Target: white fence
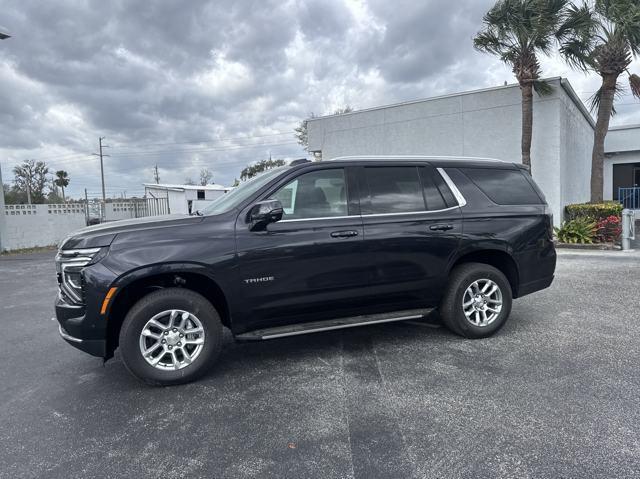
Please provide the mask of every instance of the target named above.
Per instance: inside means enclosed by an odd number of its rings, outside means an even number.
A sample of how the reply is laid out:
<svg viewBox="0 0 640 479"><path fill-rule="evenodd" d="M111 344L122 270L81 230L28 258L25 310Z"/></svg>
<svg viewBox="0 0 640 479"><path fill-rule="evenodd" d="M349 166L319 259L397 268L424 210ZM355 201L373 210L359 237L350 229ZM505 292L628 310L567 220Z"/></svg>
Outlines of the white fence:
<svg viewBox="0 0 640 479"><path fill-rule="evenodd" d="M86 227L87 215L84 204L78 203L66 204L8 205L4 206L4 212L0 203L0 213L4 213L0 220L0 250L14 250L55 245L75 230ZM168 200L164 198L146 198L119 202L107 202L105 209L105 215L106 221L115 221L125 219L169 214Z"/></svg>
<svg viewBox="0 0 640 479"><path fill-rule="evenodd" d="M166 215L170 213L168 198L142 198L138 199L132 199L119 202L115 201L106 203L105 208L105 221L111 221L133 218L138 218L150 216Z"/></svg>
<svg viewBox="0 0 640 479"><path fill-rule="evenodd" d="M84 204L39 204L37 205L5 205L4 210L4 230L0 232L2 249L11 250L55 245L70 233L85 226L86 221Z"/></svg>

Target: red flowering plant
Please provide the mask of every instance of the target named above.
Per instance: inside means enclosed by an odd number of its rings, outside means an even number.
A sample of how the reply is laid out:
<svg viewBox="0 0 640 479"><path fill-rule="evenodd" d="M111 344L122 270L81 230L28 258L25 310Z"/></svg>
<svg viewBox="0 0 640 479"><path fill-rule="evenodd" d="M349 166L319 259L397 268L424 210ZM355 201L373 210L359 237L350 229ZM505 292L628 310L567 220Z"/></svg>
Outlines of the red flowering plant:
<svg viewBox="0 0 640 479"><path fill-rule="evenodd" d="M616 242L620 237L622 231L621 218L615 215L612 215L601 219L597 222L596 231L596 238L598 242Z"/></svg>

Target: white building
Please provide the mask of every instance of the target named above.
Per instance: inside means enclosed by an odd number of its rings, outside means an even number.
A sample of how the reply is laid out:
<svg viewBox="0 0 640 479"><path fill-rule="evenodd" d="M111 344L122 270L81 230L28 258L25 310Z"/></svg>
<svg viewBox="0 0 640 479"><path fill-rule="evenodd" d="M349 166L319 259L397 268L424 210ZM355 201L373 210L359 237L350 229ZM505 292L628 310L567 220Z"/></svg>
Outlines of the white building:
<svg viewBox="0 0 640 479"><path fill-rule="evenodd" d="M341 115L312 118L308 124L308 143L310 152L321 152L324 159L352 155L404 155L469 156L495 158L507 161L521 161L521 95L518 85L509 85L372 108ZM548 81L553 87L553 93L543 97L534 94L534 118L532 152L532 174L546 196L557 223L561 222L564 205L590 201L590 174L594 127L594 120L567 80L562 78L553 78ZM604 199L617 199L618 187L640 186L640 125L612 128L607 137L604 182Z"/></svg>
<svg viewBox="0 0 640 479"><path fill-rule="evenodd" d="M215 184L203 186L197 185L161 184L145 183L145 196L153 198L168 198L169 210L170 214L188 214L204 207L207 203L216 199L223 195L233 188Z"/></svg>

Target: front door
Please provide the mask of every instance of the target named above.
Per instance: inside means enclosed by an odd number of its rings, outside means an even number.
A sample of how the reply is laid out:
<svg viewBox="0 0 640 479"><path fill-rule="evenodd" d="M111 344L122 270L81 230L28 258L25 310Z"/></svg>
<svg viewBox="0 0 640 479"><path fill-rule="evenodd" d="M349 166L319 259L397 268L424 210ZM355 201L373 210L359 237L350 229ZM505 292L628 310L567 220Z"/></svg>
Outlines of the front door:
<svg viewBox="0 0 640 479"><path fill-rule="evenodd" d="M359 169L360 189L366 192L361 201L362 215L364 227L364 250L376 260L369 268L370 291L380 311L405 309L434 306L446 285L448 265L458 246L462 233L462 217L457 202L443 180L432 167L421 165L396 165L367 166Z"/></svg>
<svg viewBox="0 0 640 479"><path fill-rule="evenodd" d="M359 214L355 181L350 181L350 169L341 167L319 167L310 171L302 172L268 194L264 198L280 199L284 208L283 220L268 225L265 231L252 232L248 229L244 213L239 216L236 227L238 251L238 282L244 305L234 319L237 329L248 330L297 322L311 321L348 315L350 309L358 307L358 297L364 295L366 290L366 263L362 252L363 232L362 220Z"/></svg>

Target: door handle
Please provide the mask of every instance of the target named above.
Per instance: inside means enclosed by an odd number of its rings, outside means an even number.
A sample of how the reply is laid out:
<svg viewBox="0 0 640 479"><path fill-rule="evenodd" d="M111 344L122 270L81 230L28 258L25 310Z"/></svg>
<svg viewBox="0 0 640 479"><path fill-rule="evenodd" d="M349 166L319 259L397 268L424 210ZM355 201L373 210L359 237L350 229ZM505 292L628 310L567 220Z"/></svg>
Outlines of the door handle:
<svg viewBox="0 0 640 479"><path fill-rule="evenodd" d="M429 226L429 229L433 231L445 231L453 229L453 225L447 224L434 224Z"/></svg>
<svg viewBox="0 0 640 479"><path fill-rule="evenodd" d="M358 232L354 230L350 230L346 231L336 231L331 233L331 237L334 238L343 238L354 237L358 235Z"/></svg>

